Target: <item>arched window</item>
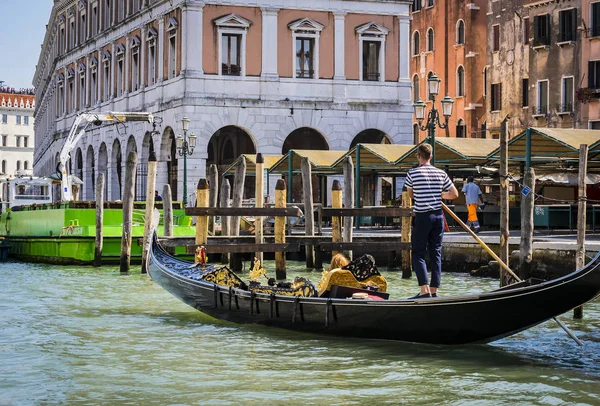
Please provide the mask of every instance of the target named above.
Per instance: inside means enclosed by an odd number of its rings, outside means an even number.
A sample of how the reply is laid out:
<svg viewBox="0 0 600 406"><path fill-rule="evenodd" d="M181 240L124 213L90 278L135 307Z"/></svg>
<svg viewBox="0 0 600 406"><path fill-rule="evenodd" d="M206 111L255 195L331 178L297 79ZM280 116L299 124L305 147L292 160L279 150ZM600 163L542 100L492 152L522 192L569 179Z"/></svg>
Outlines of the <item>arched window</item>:
<svg viewBox="0 0 600 406"><path fill-rule="evenodd" d="M420 84L419 77L416 73L413 77L413 102L418 102L416 101L420 100Z"/></svg>
<svg viewBox="0 0 600 406"><path fill-rule="evenodd" d="M24 164L24 168L22 169L27 170L29 169L29 165L28 161L25 161Z"/></svg>
<svg viewBox="0 0 600 406"><path fill-rule="evenodd" d="M466 129L465 124L463 119L462 118L458 120L456 128L456 137L459 138L465 138L466 136Z"/></svg>
<svg viewBox="0 0 600 406"><path fill-rule="evenodd" d="M16 169L18 172L21 168L21 161L17 161L16 164Z"/></svg>
<svg viewBox="0 0 600 406"><path fill-rule="evenodd" d="M459 45L464 45L465 41L465 32L464 21L460 19L457 23L456 30L456 44Z"/></svg>
<svg viewBox="0 0 600 406"><path fill-rule="evenodd" d="M486 121L484 121L481 126L481 134L480 138L486 138L487 129L487 125Z"/></svg>
<svg viewBox="0 0 600 406"><path fill-rule="evenodd" d="M427 51L428 51L432 52L434 49L434 33L433 28L429 28L427 32Z"/></svg>
<svg viewBox="0 0 600 406"><path fill-rule="evenodd" d="M413 34L413 56L418 56L420 53L420 33L417 31L416 30Z"/></svg>
<svg viewBox="0 0 600 406"><path fill-rule="evenodd" d="M456 93L457 97L461 97L465 96L465 74L463 66L459 65L457 69L457 77L456 82L457 86Z"/></svg>

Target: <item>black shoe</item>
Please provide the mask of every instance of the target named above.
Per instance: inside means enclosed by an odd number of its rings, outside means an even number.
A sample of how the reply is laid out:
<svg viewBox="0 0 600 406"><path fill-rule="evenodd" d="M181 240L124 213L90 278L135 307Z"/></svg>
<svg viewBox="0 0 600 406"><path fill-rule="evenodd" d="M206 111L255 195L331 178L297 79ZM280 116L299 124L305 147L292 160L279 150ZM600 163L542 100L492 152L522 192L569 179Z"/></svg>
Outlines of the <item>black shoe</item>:
<svg viewBox="0 0 600 406"><path fill-rule="evenodd" d="M423 299L430 298L433 296L429 293L427 293L422 295L420 294L414 296L407 299Z"/></svg>
<svg viewBox="0 0 600 406"><path fill-rule="evenodd" d="M433 298L437 298L438 297L437 293L432 293L434 294L431 294L432 299Z"/></svg>

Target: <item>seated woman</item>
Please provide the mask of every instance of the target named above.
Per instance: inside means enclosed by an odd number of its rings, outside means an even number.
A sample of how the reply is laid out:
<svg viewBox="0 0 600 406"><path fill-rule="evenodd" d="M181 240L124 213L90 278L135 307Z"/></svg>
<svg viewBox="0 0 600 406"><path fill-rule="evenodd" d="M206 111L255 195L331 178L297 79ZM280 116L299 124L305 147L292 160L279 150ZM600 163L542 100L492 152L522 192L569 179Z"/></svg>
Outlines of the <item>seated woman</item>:
<svg viewBox="0 0 600 406"><path fill-rule="evenodd" d="M347 258L342 254L337 254L332 259L329 272L324 271L323 276L317 287L318 296L328 296L331 289L334 285L363 289L369 289L381 292L386 292L387 286L387 282L383 276L378 272L372 256L368 255L364 255L349 262Z"/></svg>

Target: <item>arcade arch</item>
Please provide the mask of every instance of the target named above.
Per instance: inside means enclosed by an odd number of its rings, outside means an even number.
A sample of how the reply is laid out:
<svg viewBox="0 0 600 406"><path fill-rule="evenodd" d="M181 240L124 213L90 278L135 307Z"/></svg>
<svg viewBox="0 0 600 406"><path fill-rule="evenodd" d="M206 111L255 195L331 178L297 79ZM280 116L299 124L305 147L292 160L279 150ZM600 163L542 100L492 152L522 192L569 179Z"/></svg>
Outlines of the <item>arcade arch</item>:
<svg viewBox="0 0 600 406"><path fill-rule="evenodd" d="M377 129L366 129L357 134L351 142L350 149L352 149L355 145L360 143L363 144L371 143L372 144L391 144L389 137L383 132Z"/></svg>
<svg viewBox="0 0 600 406"><path fill-rule="evenodd" d="M329 150L329 146L324 136L318 131L308 127L301 127L291 132L286 138L283 144L282 150L282 154L287 154L290 149L311 150Z"/></svg>
<svg viewBox="0 0 600 406"><path fill-rule="evenodd" d="M208 169L212 163L216 165L220 174L224 172L241 154L256 154L256 145L252 136L242 128L231 125L220 128L212 135L207 146L207 161L206 166L208 174ZM246 181L244 185L244 197L249 197L254 196L255 184L251 181Z"/></svg>
<svg viewBox="0 0 600 406"><path fill-rule="evenodd" d="M122 155L121 144L119 140L115 139L112 146L111 159L110 181L111 187L111 200L121 200L122 170Z"/></svg>
<svg viewBox="0 0 600 406"><path fill-rule="evenodd" d="M94 150L92 145L89 145L87 150L86 157L86 167L85 171L86 177L84 183L86 191L85 196L85 200L94 200L95 192L95 163Z"/></svg>

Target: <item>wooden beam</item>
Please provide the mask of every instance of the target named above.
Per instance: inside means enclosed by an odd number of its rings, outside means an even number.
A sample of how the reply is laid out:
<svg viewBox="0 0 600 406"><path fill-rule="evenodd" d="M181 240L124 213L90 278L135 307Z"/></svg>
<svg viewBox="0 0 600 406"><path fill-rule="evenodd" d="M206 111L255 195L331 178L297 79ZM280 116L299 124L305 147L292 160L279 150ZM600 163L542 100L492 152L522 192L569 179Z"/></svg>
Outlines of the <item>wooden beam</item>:
<svg viewBox="0 0 600 406"><path fill-rule="evenodd" d="M296 207L278 208L237 207L220 207L216 208L208 207L204 207L200 208L196 207L189 207L185 209L185 214L189 216L259 216L274 217L278 216L285 217L299 217L303 214L300 209Z"/></svg>
<svg viewBox="0 0 600 406"><path fill-rule="evenodd" d="M381 252L385 251L402 250L409 250L412 244L398 241L382 242L367 241L369 242L323 242L318 245L322 251L341 251L350 249L354 250L375 251Z"/></svg>
<svg viewBox="0 0 600 406"><path fill-rule="evenodd" d="M321 209L324 215L329 216L376 216L399 217L411 217L413 214L411 208L395 207L369 207L367 208L325 208Z"/></svg>
<svg viewBox="0 0 600 406"><path fill-rule="evenodd" d="M228 245L220 244L212 245L208 244L204 245L207 253L244 253L267 252L297 252L300 248L300 244L286 243L281 244L269 243L264 243L260 244L252 243L239 243ZM195 254L198 245L187 245L186 250L187 254Z"/></svg>

